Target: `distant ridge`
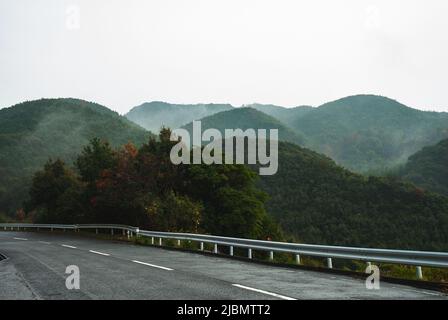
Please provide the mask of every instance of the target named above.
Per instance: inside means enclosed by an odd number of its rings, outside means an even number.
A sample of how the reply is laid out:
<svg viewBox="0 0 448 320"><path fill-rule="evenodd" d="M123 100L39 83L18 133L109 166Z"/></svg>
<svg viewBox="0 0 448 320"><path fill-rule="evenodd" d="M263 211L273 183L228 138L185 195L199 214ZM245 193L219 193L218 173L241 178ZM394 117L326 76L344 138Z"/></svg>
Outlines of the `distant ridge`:
<svg viewBox="0 0 448 320"><path fill-rule="evenodd" d="M329 156L345 167L358 172L366 172L384 169L405 162L408 157L426 145L430 145L448 136L448 113L428 112L410 108L394 100L382 96L366 95L357 95L336 100L317 107L298 119L289 126L306 137L308 147Z"/></svg>
<svg viewBox="0 0 448 320"><path fill-rule="evenodd" d="M157 101L149 102L133 108L125 115L128 119L153 132L158 132L162 126L173 128L178 128L192 121L223 111L230 110L234 108L231 104L173 104Z"/></svg>
<svg viewBox="0 0 448 320"><path fill-rule="evenodd" d="M285 126L282 122L271 116L250 107L243 107L241 108L237 108L227 111L220 112L204 118L200 119L201 121L202 130L205 130L209 128L214 128L219 130L224 138L224 129L240 129L244 130L249 129L278 129L279 140L286 141L298 144L303 144L305 139L291 129ZM191 134L192 130L192 122L184 126Z"/></svg>

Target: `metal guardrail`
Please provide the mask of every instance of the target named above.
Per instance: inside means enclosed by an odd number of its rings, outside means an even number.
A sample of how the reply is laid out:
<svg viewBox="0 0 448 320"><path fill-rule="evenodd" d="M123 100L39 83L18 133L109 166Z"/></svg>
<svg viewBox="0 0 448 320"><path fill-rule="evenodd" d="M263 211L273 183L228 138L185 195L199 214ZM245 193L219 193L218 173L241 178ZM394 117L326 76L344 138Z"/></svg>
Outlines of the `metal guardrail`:
<svg viewBox="0 0 448 320"><path fill-rule="evenodd" d="M274 252L278 252L294 254L296 258L296 263L301 264L300 260L301 256L307 256L327 258L327 267L332 268L332 258L364 261L368 263L375 262L409 265L416 266L417 270L417 278L422 278L421 266L430 267L448 268L448 253L444 252L415 251L407 250L380 249L334 246L301 244L258 240L217 236L200 234L180 233L162 232L142 230L138 228L124 225L102 224L83 224L77 225L45 224L19 224L0 224L0 229L6 230L47 229L53 230L57 229L78 231L82 229L95 229L97 234L99 229L109 229L112 235L118 230L129 237L134 236L150 237L153 245L155 244L155 239L158 239L158 245L162 246L164 239L172 239L177 240L179 246L181 240L185 240L199 242L201 251L204 251L204 244L212 244L214 253L218 254L218 245L229 247L229 255L233 256L234 252L234 248L247 248L248 258L252 260L252 250L269 251L271 261L274 256Z"/></svg>

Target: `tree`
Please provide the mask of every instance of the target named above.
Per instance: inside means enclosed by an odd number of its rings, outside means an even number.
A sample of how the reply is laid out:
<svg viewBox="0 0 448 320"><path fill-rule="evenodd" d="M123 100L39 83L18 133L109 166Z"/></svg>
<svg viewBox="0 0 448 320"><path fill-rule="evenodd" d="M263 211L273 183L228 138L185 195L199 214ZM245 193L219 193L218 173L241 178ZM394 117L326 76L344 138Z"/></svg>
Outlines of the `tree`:
<svg viewBox="0 0 448 320"><path fill-rule="evenodd" d="M111 147L108 142L102 141L97 138L95 138L89 141L91 142L82 150L80 157L79 155L76 161L76 166L81 176L82 180L86 182L91 183L100 178L102 171L113 168L117 162L116 155Z"/></svg>
<svg viewBox="0 0 448 320"><path fill-rule="evenodd" d="M82 188L82 184L77 178L73 171L67 168L62 160L58 159L54 161L50 159L45 165L42 171L38 171L34 176L30 190L30 198L25 207L27 212L36 210L38 214L37 220L41 221L57 223L68 223L82 220L82 210L76 210L77 204L80 203L79 195Z"/></svg>

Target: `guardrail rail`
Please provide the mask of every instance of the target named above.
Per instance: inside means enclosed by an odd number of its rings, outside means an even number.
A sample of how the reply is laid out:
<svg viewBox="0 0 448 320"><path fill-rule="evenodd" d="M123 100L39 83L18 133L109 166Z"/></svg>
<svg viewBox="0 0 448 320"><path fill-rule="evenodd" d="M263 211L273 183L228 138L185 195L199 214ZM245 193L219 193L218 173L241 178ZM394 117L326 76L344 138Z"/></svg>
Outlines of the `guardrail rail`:
<svg viewBox="0 0 448 320"><path fill-rule="evenodd" d="M252 251L256 250L269 252L269 259L273 260L275 252L289 253L295 255L296 264L301 264L301 256L306 256L327 258L327 268L333 268L332 258L364 261L368 264L373 262L409 265L416 267L416 275L418 279L423 279L422 266L429 267L448 268L448 253L444 252L438 252L403 250L382 249L336 246L301 244L270 241L197 234L164 232L141 230L137 227L123 225L107 224L39 224L13 223L4 223L0 225L0 230L10 230L45 229L53 231L56 229L65 231L70 230L76 232L83 229L94 229L97 234L99 229L109 229L112 236L116 231L121 231L122 235L129 237L150 237L153 246L157 238L159 247L163 245L163 239L172 239L177 240L178 246L182 240L199 242L199 250L204 251L204 244L211 244L213 247L213 253L218 254L218 246L225 246L229 247L229 255L234 256L234 248L247 248L247 258L252 260Z"/></svg>

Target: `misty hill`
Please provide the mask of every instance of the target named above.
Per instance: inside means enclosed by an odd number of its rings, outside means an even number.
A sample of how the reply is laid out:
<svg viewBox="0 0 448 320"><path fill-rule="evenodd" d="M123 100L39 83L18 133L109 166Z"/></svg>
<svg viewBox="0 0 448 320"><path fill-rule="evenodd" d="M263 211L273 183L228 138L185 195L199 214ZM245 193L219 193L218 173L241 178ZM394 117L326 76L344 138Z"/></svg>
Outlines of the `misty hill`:
<svg viewBox="0 0 448 320"><path fill-rule="evenodd" d="M279 120L285 124L289 126L293 126L299 119L307 114L314 109L310 106L300 106L292 108L287 108L279 106L268 104L269 105L263 104L258 104L253 104L243 106L245 107L250 107L267 114Z"/></svg>
<svg viewBox="0 0 448 320"><path fill-rule="evenodd" d="M173 129L178 128L190 122L219 112L234 109L230 104L196 104L192 105L188 104L171 104L163 102L148 102L132 109L125 115L128 119L145 128L153 132L158 132L162 126L168 127Z"/></svg>
<svg viewBox="0 0 448 320"><path fill-rule="evenodd" d="M11 212L19 206L27 193L31 177L50 157L60 157L68 163L72 164L74 157L89 140L94 137L108 140L111 144L116 146L124 144L130 141L140 144L147 140L150 134L140 127L107 108L97 104L75 99L43 99L21 103L0 111L0 211Z"/></svg>
<svg viewBox="0 0 448 320"><path fill-rule="evenodd" d="M279 147L279 168L277 174L270 176L260 176L259 186L271 196L267 204L268 212L279 222L284 231L305 243L411 249L434 250L448 250L448 197L422 191L411 184L403 183L385 178L372 177L368 178L351 172L338 166L329 158L293 144L280 142Z"/></svg>
<svg viewBox="0 0 448 320"><path fill-rule="evenodd" d="M401 174L404 179L411 181L416 184L416 185L425 189L440 193L448 196L448 138L435 145L426 147L410 157Z"/></svg>
<svg viewBox="0 0 448 320"><path fill-rule="evenodd" d="M386 168L406 161L408 157L425 146L433 144L448 136L448 113L426 112L410 108L396 101L385 97L369 95L357 95L330 102L312 110L296 121L292 128L304 134L307 140L307 146L314 150L326 154L343 166L359 172Z"/></svg>
<svg viewBox="0 0 448 320"><path fill-rule="evenodd" d="M305 140L291 129L287 127L280 121L264 113L249 107L241 107L243 108L238 108L228 111L224 111L201 119L202 131L203 131L209 128L214 128L219 130L224 138L224 129L236 129L238 128L244 130L252 128L255 129L278 129L279 140L286 141L298 144L303 144ZM184 126L191 134L192 130L192 123L187 124L189 125Z"/></svg>

